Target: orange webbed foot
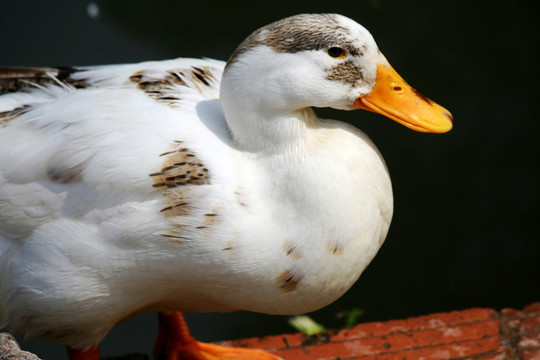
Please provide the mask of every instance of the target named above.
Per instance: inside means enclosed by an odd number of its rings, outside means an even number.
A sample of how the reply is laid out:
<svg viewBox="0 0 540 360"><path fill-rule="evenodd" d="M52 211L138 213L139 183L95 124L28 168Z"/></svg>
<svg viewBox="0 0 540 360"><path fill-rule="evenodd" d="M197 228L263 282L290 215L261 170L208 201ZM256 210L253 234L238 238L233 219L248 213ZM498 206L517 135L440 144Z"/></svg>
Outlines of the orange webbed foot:
<svg viewBox="0 0 540 360"><path fill-rule="evenodd" d="M154 358L157 360L279 360L282 358L258 349L235 348L199 342L195 341L190 334L182 314L178 312L167 314L159 313L159 332L154 351Z"/></svg>
<svg viewBox="0 0 540 360"><path fill-rule="evenodd" d="M68 357L69 360L100 360L100 353L98 348L97 346L89 349L90 350L82 351L76 350L69 347L67 347L67 351Z"/></svg>

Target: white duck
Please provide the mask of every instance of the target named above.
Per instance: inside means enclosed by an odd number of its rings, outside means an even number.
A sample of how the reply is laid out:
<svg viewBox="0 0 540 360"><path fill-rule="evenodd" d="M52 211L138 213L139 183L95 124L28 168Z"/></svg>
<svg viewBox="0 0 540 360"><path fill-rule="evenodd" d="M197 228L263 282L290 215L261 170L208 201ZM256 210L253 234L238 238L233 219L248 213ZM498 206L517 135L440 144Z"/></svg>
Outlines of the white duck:
<svg viewBox="0 0 540 360"><path fill-rule="evenodd" d="M346 110L361 108L378 112L418 131L442 133L452 129L451 113L414 91L391 67L366 29L346 17L329 13L293 16L258 29L239 46L227 63L213 60L182 59L126 65L54 69L5 69L1 74L4 93L0 98L0 322L16 333L54 339L67 345L70 359L99 359L98 344L116 323L144 312L159 311L160 331L154 355L168 359L277 359L258 350L232 349L196 342L190 335L179 311L203 312L245 310L275 314L295 314L313 311L335 301L357 280L385 239L393 211L391 184L385 165L376 148L362 132L345 123L317 118L310 107L329 107Z"/></svg>

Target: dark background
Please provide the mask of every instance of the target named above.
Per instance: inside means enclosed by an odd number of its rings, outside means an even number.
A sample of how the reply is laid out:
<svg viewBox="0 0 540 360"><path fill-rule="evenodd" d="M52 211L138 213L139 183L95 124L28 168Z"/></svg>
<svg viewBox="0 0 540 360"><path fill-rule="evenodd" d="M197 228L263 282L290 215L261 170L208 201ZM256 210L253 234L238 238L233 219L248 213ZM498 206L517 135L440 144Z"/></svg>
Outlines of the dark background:
<svg viewBox="0 0 540 360"><path fill-rule="evenodd" d="M409 83L453 113L456 127L450 134L438 135L416 133L378 115L362 112L318 111L323 116L349 121L366 132L378 146L385 158L393 180L395 199L394 219L386 243L355 286L341 299L311 316L329 327L343 326L335 315L358 306L366 311L361 321L383 320L472 307L518 308L540 299L540 237L538 223L540 146L537 138L540 125L536 100L540 95L538 26L532 1L437 1L361 0L344 2L312 0L308 1L237 2L116 0L98 2L58 0L53 1L5 1L0 4L0 65L84 65L129 62L177 57L206 57L226 59L243 39L256 28L289 15L306 12L337 12L352 18L370 30L389 61ZM193 334L200 340L213 341L294 331L287 324L287 318L241 312L230 314L187 314ZM147 314L118 325L101 344L102 355L118 355L138 351L150 353L157 329L153 314ZM22 346L47 359L65 359L63 346L42 340L27 340ZM99 17L90 17L88 7L99 6Z"/></svg>

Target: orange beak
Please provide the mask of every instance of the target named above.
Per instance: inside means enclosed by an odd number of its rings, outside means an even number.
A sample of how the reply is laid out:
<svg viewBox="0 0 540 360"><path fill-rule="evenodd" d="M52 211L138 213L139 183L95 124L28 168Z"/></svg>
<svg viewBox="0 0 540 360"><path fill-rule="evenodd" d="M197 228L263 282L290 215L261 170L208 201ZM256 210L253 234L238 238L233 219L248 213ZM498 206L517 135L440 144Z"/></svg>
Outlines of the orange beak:
<svg viewBox="0 0 540 360"><path fill-rule="evenodd" d="M383 115L398 122L407 127L420 132L445 133L452 129L453 125L453 118L449 111L419 93L404 81L401 77L390 65L386 66L378 64L377 71L376 82L371 92L356 99L352 106L356 108L372 111Z"/></svg>

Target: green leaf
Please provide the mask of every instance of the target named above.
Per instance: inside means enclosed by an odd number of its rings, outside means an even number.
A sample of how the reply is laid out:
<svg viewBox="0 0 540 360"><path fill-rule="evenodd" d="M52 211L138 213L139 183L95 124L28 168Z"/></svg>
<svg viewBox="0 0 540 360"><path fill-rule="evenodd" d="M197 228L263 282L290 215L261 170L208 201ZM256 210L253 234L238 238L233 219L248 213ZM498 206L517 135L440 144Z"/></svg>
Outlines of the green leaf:
<svg viewBox="0 0 540 360"><path fill-rule="evenodd" d="M363 309L357 308L355 307L348 312L346 316L345 323L345 327L347 328L351 328L355 326L358 322L359 318L364 315L365 311Z"/></svg>
<svg viewBox="0 0 540 360"><path fill-rule="evenodd" d="M317 323L312 319L309 316L303 315L299 316L296 316L289 318L288 323L298 331L311 336L320 333L328 332L329 330L322 325Z"/></svg>

